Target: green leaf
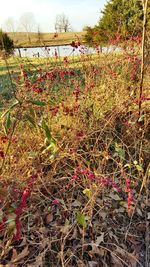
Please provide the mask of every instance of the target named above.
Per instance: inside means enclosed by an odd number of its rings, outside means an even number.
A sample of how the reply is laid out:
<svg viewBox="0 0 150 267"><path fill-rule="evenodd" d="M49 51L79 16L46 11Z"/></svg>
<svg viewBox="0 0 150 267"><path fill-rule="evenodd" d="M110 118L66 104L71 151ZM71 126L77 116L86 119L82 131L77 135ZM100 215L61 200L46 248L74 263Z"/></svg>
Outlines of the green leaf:
<svg viewBox="0 0 150 267"><path fill-rule="evenodd" d="M127 164L124 165L125 169L126 167L131 168L131 165L127 163Z"/></svg>
<svg viewBox="0 0 150 267"><path fill-rule="evenodd" d="M50 144L45 148L47 149L44 149L43 153L42 151L43 154L48 152L52 153L53 156L55 156L58 151L58 148L55 140L53 138L50 142Z"/></svg>
<svg viewBox="0 0 150 267"><path fill-rule="evenodd" d="M35 110L31 107L30 106L29 111L31 116L35 118L36 117Z"/></svg>
<svg viewBox="0 0 150 267"><path fill-rule="evenodd" d="M143 172L144 171L142 167L143 166L141 166L137 164L136 167L136 168L138 171L139 172Z"/></svg>
<svg viewBox="0 0 150 267"><path fill-rule="evenodd" d="M48 141L50 141L52 137L50 130L44 119L42 121L41 127L44 129L46 137L47 137Z"/></svg>
<svg viewBox="0 0 150 267"><path fill-rule="evenodd" d="M92 197L92 193L90 189L87 188L83 190L83 194L84 194L90 199Z"/></svg>
<svg viewBox="0 0 150 267"><path fill-rule="evenodd" d="M10 108L5 111L2 115L1 118L5 117L8 113L8 111L9 113L11 109L16 106L16 105L20 102L16 101L10 106Z"/></svg>
<svg viewBox="0 0 150 267"><path fill-rule="evenodd" d="M45 106L46 104L46 102L37 100L32 100L31 103L35 105L41 106Z"/></svg>
<svg viewBox="0 0 150 267"><path fill-rule="evenodd" d="M28 114L25 114L25 118L35 127L36 127L36 124L34 118Z"/></svg>
<svg viewBox="0 0 150 267"><path fill-rule="evenodd" d="M8 112L6 116L6 124L5 125L6 131L8 134L8 131L10 127L11 123L10 116L10 112Z"/></svg>
<svg viewBox="0 0 150 267"><path fill-rule="evenodd" d="M144 121L146 115L145 114L143 115L139 118L138 122L140 122Z"/></svg>
<svg viewBox="0 0 150 267"><path fill-rule="evenodd" d="M125 150L121 148L121 147L116 144L115 150L117 154L121 159L125 159Z"/></svg>
<svg viewBox="0 0 150 267"><path fill-rule="evenodd" d="M36 158L38 156L38 152L34 151L30 151L28 154L28 157L31 158Z"/></svg>
<svg viewBox="0 0 150 267"><path fill-rule="evenodd" d="M9 214L6 222L8 226L9 230L14 229L16 226L15 222L16 216L14 213L10 213L12 214Z"/></svg>
<svg viewBox="0 0 150 267"><path fill-rule="evenodd" d="M86 220L84 214L80 213L82 212L77 212L77 214L76 219L78 223L79 224L84 228L86 228Z"/></svg>

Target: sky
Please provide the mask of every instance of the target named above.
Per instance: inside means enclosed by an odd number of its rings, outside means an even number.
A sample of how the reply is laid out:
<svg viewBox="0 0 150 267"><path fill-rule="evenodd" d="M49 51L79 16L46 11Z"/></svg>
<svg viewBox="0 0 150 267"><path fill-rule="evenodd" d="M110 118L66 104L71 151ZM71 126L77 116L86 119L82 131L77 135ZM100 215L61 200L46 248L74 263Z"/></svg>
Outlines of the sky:
<svg viewBox="0 0 150 267"><path fill-rule="evenodd" d="M40 30L47 32L54 32L54 26L56 18L56 15L64 13L67 16L74 31L81 31L84 26L94 26L98 21L100 16L100 12L103 8L107 1L108 0L0 0L0 27L6 30L5 27L7 18L12 17L14 21L16 21L16 31L18 22L22 14L28 12L32 12L35 19L36 23L40 25Z"/></svg>

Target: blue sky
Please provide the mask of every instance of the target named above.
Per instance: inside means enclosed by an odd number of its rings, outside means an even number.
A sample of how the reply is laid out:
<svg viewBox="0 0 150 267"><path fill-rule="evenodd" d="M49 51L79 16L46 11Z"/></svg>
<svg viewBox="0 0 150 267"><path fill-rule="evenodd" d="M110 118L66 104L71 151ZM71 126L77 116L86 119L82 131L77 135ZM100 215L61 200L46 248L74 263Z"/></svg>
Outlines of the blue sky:
<svg viewBox="0 0 150 267"><path fill-rule="evenodd" d="M54 31L54 26L56 15L64 13L68 17L72 27L74 31L81 31L84 26L88 25L92 26L97 23L100 16L100 10L103 10L104 4L108 1L104 0L1 0L0 17L0 25L4 28L6 19L11 16L16 22L16 26L17 28L17 23L22 14L26 12L32 12L35 18L35 21L39 24L42 31Z"/></svg>

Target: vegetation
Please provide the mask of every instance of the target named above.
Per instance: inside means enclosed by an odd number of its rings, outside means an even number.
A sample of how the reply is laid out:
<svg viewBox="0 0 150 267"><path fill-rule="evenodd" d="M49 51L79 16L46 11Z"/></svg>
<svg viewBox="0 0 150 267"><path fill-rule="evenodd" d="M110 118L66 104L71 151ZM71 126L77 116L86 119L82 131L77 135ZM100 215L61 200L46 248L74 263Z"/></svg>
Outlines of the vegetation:
<svg viewBox="0 0 150 267"><path fill-rule="evenodd" d="M149 244L150 196L149 192L150 180L150 93L149 89L150 83L148 55L144 48L146 41L145 34L146 24L144 23L143 38L127 38L122 45L128 49L119 49L106 51L102 54L98 49L96 54L88 55L78 41L81 52L80 56L59 58L55 54L52 58L36 59L12 57L1 61L1 78L7 75L11 96L10 100L2 94L1 98L2 104L0 122L0 254L0 266L51 267L95 266L122 267L149 267ZM111 38L110 47L117 41Z"/></svg>
<svg viewBox="0 0 150 267"><path fill-rule="evenodd" d="M13 40L9 37L7 33L2 32L2 30L0 30L0 52L2 52L2 50L5 50L6 54L12 54L13 52L14 47L13 42Z"/></svg>
<svg viewBox="0 0 150 267"><path fill-rule="evenodd" d="M66 32L71 31L71 27L68 17L64 14L60 14L62 15L58 15L56 16L55 29L56 32L64 32L62 31Z"/></svg>
<svg viewBox="0 0 150 267"><path fill-rule="evenodd" d="M130 0L132 1L124 0L112 0L107 2L105 6L104 11L102 11L102 15L98 23L94 28L88 27L84 28L87 32L85 36L85 41L90 45L106 44L110 41L111 37L113 39L117 36L124 40L125 39L131 37L141 36L142 35L143 23L143 8L142 1L140 0ZM148 3L148 14L147 18L148 22L148 27L147 27L150 31L150 6Z"/></svg>

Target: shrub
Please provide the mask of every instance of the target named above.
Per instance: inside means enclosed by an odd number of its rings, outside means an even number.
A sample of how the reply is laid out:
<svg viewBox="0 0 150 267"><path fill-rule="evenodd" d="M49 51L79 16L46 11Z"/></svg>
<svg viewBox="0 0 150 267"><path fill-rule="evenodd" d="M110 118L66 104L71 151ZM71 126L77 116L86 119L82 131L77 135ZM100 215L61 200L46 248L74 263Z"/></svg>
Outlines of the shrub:
<svg viewBox="0 0 150 267"><path fill-rule="evenodd" d="M7 33L2 32L2 30L0 30L0 55L4 49L6 51L4 52L8 55L13 53L14 47L13 40L9 37Z"/></svg>

